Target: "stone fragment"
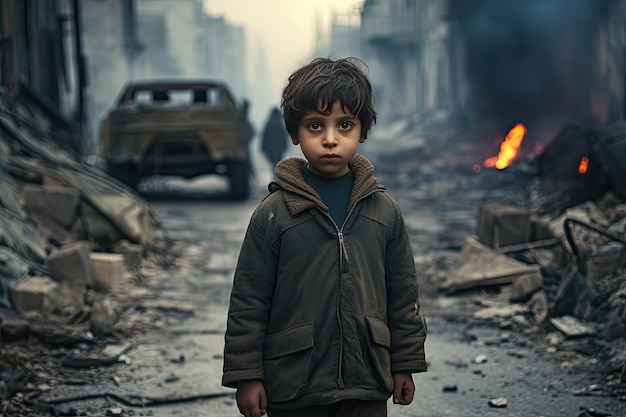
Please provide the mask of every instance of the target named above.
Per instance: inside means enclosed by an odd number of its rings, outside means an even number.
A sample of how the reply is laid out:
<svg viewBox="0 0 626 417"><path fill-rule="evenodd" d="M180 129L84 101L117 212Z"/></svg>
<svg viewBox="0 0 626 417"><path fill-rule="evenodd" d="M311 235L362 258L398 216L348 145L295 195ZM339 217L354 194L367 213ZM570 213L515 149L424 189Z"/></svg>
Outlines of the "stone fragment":
<svg viewBox="0 0 626 417"><path fill-rule="evenodd" d="M91 253L89 256L95 272L94 288L101 291L108 291L117 289L123 281L125 272L126 272L124 255L112 253Z"/></svg>
<svg viewBox="0 0 626 417"><path fill-rule="evenodd" d="M508 404L508 400L505 398L500 398L490 399L488 403L490 407L495 408L506 408Z"/></svg>
<svg viewBox="0 0 626 417"><path fill-rule="evenodd" d="M59 284L47 277L37 276L33 276L25 279L15 284L11 288L12 296L14 305L18 312L22 314L28 311L38 311L44 313L48 313L53 310L55 303L55 295L59 288Z"/></svg>
<svg viewBox="0 0 626 417"><path fill-rule="evenodd" d="M483 364L488 362L488 360L487 356L483 354L479 354L479 355L475 357L472 361L473 363L478 364Z"/></svg>
<svg viewBox="0 0 626 417"><path fill-rule="evenodd" d="M113 407L115 408L110 408L106 410L106 416L115 416L122 415L123 413L123 409L119 407Z"/></svg>
<svg viewBox="0 0 626 417"><path fill-rule="evenodd" d="M28 184L22 189L22 193L26 206L30 209L39 212L52 219L56 222L65 227L70 227L77 217L77 210L80 199L79 193L76 189L58 186L43 186Z"/></svg>

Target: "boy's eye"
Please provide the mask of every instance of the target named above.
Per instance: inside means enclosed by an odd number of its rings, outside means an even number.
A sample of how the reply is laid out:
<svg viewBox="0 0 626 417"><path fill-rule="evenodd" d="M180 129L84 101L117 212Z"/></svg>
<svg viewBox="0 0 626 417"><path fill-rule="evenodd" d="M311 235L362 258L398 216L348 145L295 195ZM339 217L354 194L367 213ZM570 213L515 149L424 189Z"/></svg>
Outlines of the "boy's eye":
<svg viewBox="0 0 626 417"><path fill-rule="evenodd" d="M312 131L317 131L321 129L321 124L317 123L311 123L308 128Z"/></svg>
<svg viewBox="0 0 626 417"><path fill-rule="evenodd" d="M348 130L352 128L353 126L354 125L350 122L344 122L340 123L339 126L338 126L340 130Z"/></svg>

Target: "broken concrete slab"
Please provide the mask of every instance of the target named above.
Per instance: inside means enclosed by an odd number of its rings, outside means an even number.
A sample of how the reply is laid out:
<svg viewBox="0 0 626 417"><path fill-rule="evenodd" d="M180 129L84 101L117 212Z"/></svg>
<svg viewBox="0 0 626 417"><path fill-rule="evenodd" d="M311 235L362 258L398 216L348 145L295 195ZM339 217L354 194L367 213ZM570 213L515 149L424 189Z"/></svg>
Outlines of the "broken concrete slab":
<svg viewBox="0 0 626 417"><path fill-rule="evenodd" d="M81 218L84 229L90 239L97 242L107 250L113 242L123 239L124 237L122 233L112 221L96 209L94 206L87 202L83 201L80 206Z"/></svg>
<svg viewBox="0 0 626 417"><path fill-rule="evenodd" d="M59 310L71 313L80 310L84 306L85 296L85 292L88 287L93 287L95 280L95 272L89 259L89 255L91 248L91 243L86 241L79 241L62 247L58 250L50 254L46 261L50 275L61 283L58 294L57 307Z"/></svg>
<svg viewBox="0 0 626 417"><path fill-rule="evenodd" d="M46 262L49 271L53 278L61 282L69 282L84 286L90 287L94 285L94 281L95 273L89 258L92 244L87 241L79 241L62 247L48 256Z"/></svg>
<svg viewBox="0 0 626 417"><path fill-rule="evenodd" d="M559 317L551 318L550 323L567 337L570 338L577 337L594 335L596 333L595 329L592 325L583 322L574 317L569 315Z"/></svg>
<svg viewBox="0 0 626 417"><path fill-rule="evenodd" d="M27 184L22 189L22 193L25 204L31 210L39 212L63 226L69 228L75 220L77 216L77 210L80 199L79 192L75 189L66 187L54 186L42 186L31 184Z"/></svg>
<svg viewBox="0 0 626 417"><path fill-rule="evenodd" d="M25 279L12 286L11 291L14 305L18 312L22 314L29 311L38 311L46 314L51 312L55 306L55 297L59 289L59 283L54 281L48 277L38 276L33 276Z"/></svg>
<svg viewBox="0 0 626 417"><path fill-rule="evenodd" d="M510 284L520 277L526 275L541 274L540 266L536 265L528 265L496 252L489 247L479 242L476 238L469 236L465 241L461 254L461 265L449 273L441 288L449 293L455 292L477 287L496 285Z"/></svg>

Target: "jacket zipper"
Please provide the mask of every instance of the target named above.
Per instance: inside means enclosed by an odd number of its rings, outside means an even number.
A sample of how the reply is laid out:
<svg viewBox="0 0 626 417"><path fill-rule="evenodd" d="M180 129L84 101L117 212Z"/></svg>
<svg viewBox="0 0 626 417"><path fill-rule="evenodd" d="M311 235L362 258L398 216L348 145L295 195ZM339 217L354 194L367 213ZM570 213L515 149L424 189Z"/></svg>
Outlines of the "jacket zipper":
<svg viewBox="0 0 626 417"><path fill-rule="evenodd" d="M339 285L339 289L337 297L336 315L339 329L339 347L338 370L338 377L337 382L339 389L343 389L345 386L343 379L343 327L341 319L340 302L341 304L341 286L343 273L349 271L348 255L345 246L343 231L343 225L340 229L330 214L324 211L319 210L330 219L335 228L338 237L339 249L339 260L340 266ZM360 196L352 208L348 213L343 223L345 225L359 202L370 195L381 190L375 189Z"/></svg>

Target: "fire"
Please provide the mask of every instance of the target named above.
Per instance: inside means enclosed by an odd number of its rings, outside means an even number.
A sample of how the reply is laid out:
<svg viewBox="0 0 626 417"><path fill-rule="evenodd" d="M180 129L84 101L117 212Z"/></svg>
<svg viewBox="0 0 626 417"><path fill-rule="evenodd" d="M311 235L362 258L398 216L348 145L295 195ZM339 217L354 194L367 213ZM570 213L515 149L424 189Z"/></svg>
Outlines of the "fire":
<svg viewBox="0 0 626 417"><path fill-rule="evenodd" d="M587 171L589 163L589 158L585 156L586 157L582 157L578 167L578 172L581 174L585 174Z"/></svg>
<svg viewBox="0 0 626 417"><path fill-rule="evenodd" d="M498 155L487 159L484 162L485 167L492 168L503 169L511 165L517 156L520 147L527 130L523 124L518 123L510 130L501 145L500 150Z"/></svg>

